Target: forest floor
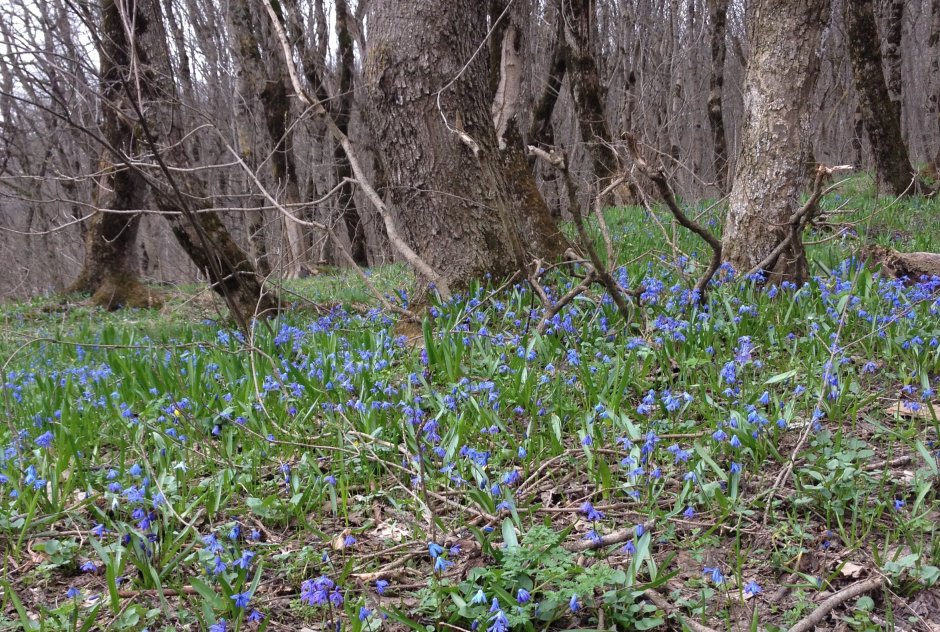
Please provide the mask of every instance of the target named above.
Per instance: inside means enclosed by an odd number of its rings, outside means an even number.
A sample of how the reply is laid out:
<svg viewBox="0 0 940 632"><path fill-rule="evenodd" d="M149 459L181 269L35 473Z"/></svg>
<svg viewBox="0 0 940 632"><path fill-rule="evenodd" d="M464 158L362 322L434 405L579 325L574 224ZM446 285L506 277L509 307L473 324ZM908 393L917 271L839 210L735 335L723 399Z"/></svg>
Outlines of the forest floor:
<svg viewBox="0 0 940 632"><path fill-rule="evenodd" d="M340 271L289 284L281 296L294 307L245 338L230 325L204 287L173 289L163 310L106 313L88 308L77 296L6 304L0 310L4 421L0 426L0 630L537 630L562 629L940 630L940 507L939 496L940 279L905 283L886 279L854 258L868 242L906 250L940 251L940 202L873 200L859 179L826 200L828 224L808 233L813 279L804 287L777 287L722 274L701 306L689 300L701 247L662 216L631 208L608 213L622 283L642 289L629 323L597 288L583 294L537 332L542 308L527 285L480 286L449 302L428 307L422 326L407 326L381 308L352 273ZM398 304L406 304L414 283L402 267L371 270L372 282ZM557 298L580 279L559 268L542 277L545 290ZM707 223L714 211L703 205L691 208Z"/></svg>

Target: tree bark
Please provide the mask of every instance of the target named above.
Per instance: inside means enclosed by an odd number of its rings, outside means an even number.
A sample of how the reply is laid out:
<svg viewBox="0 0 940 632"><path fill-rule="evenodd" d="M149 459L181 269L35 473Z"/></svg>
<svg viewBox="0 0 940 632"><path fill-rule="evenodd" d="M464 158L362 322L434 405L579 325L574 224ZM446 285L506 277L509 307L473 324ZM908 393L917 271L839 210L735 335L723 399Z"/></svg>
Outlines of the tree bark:
<svg viewBox="0 0 940 632"><path fill-rule="evenodd" d="M347 0L334 0L338 61L338 81L334 119L338 128L348 137L353 104L353 96L355 63L353 41L349 26L351 18ZM350 244L350 252L356 264L363 267L368 266L368 250L362 218L356 205L352 183L345 183L341 188L337 197ZM338 184L352 177L351 166L343 148L337 142L334 147L335 178Z"/></svg>
<svg viewBox="0 0 940 632"><path fill-rule="evenodd" d="M728 172L728 153L726 133L724 123L722 101L726 52L727 16L728 0L709 0L708 6L712 21L711 43L712 71L709 78L709 89L707 105L708 119L713 139L713 164L716 185L721 196L727 195L729 183Z"/></svg>
<svg viewBox="0 0 940 632"><path fill-rule="evenodd" d="M723 257L739 273L746 273L765 260L788 233L790 218L798 208L804 167L809 150L811 101L819 68L817 52L823 28L829 18L830 0L796 0L783 4L770 0L758 0L748 13L748 30L752 35L744 91L746 113L742 138L742 148L731 193L722 244ZM802 282L808 276L808 266L801 240L795 239L766 270L772 281L788 280Z"/></svg>
<svg viewBox="0 0 940 632"><path fill-rule="evenodd" d="M567 76L575 107L582 142L586 144L592 160L595 178L599 180L598 189L604 189L611 179L618 177L623 170L617 153L613 147L613 138L604 108L604 94L593 49L592 27L595 10L595 0L562 0L560 10L565 26L567 46ZM630 196L619 190L617 203L625 203Z"/></svg>
<svg viewBox="0 0 940 632"><path fill-rule="evenodd" d="M154 157L152 185L152 194L158 208L165 212L177 241L194 262L208 277L214 290L222 296L240 327L247 330L251 319L256 314L276 311L277 304L273 295L265 292L260 278L250 260L232 239L217 213L205 212L207 196L204 183L196 170L177 175L168 167L188 164L180 104L174 70L166 54L167 42L160 0L117 0L110 8L130 36L121 43L128 58L133 57L134 74L122 81L123 95L118 96L140 133L140 142Z"/></svg>
<svg viewBox="0 0 940 632"><path fill-rule="evenodd" d="M545 201L537 187L533 172L527 159L520 132L521 80L523 70L522 49L522 30L516 22L509 23L509 18L505 18L508 25L502 30L503 36L498 67L491 72L491 76L497 78L491 109L493 124L496 129L497 151L508 188L509 200L513 213L521 224L521 230L530 249L542 258L553 259L559 256L569 247L569 243L559 229ZM491 14L491 21L499 16Z"/></svg>
<svg viewBox="0 0 940 632"><path fill-rule="evenodd" d="M940 0L933 0L931 12L931 23L928 42L929 51L931 56L930 72L934 82L932 87L928 85L927 94L927 106L928 118L935 122L935 131L937 135L933 137L935 144L935 149L930 161L934 178L940 178L940 137L940 98ZM928 148L931 144L925 143Z"/></svg>
<svg viewBox="0 0 940 632"><path fill-rule="evenodd" d="M511 193L500 161L488 94L488 55L475 53L486 35L486 4L475 0L432 0L416 4L406 0L377 0L370 5L370 32L365 66L375 140L384 157L391 199L407 242L453 288L466 287L472 279L490 275L503 277L521 269L529 257L547 256L542 252L524 253L522 233L513 213L526 211L511 208ZM528 168L523 175L532 180Z"/></svg>
<svg viewBox="0 0 940 632"><path fill-rule="evenodd" d="M128 40L115 0L103 0L101 4L101 38L99 80L102 101L101 130L104 138L117 155L102 160L99 166L103 173L96 194L99 209L122 211L143 209L145 203L146 185L140 173L124 164L141 152L136 127L119 108L126 81L131 71ZM94 304L109 309L159 306L160 298L141 284L138 277L138 263L135 250L141 217L136 213L111 213L99 210L89 223L85 241L85 255L82 269L68 291L90 293Z"/></svg>
<svg viewBox="0 0 940 632"><path fill-rule="evenodd" d="M854 82L865 127L872 150L879 189L893 195L899 195L911 189L912 169L907 150L902 137L900 121L900 103L892 100L885 78L874 7L874 0L855 0L844 2L844 12L849 55L852 67Z"/></svg>
<svg viewBox="0 0 940 632"><path fill-rule="evenodd" d="M266 75L257 34L257 26L247 0L233 0L229 6L228 18L231 35L234 40L233 52L236 60L237 95L235 101L235 120L237 136L237 149L246 165L253 171L257 170L258 164L255 147L259 141L254 134L256 113L260 111L259 98L263 90ZM253 187L247 177L242 180L246 194L248 241L251 256L261 274L268 275L271 271L267 249L265 213L261 208L264 203L262 196L250 193Z"/></svg>

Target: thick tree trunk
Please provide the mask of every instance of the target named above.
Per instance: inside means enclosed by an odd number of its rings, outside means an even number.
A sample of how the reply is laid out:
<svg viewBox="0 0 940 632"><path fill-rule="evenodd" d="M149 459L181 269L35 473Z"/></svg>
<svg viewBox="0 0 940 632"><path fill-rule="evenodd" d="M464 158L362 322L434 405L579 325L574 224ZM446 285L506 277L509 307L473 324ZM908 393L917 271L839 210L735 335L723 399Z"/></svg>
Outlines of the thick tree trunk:
<svg viewBox="0 0 940 632"><path fill-rule="evenodd" d="M582 142L586 144L591 157L595 176L599 181L598 189L604 189L610 180L621 175L623 170L619 157L613 147L613 137L606 116L604 105L604 94L593 50L592 26L594 22L595 0L562 0L560 10L565 25L567 45L567 76L575 107ZM625 188L617 192L617 203L624 203L631 197Z"/></svg>
<svg viewBox="0 0 940 632"><path fill-rule="evenodd" d="M250 170L257 171L258 163L255 147L259 141L254 134L256 113L260 111L259 97L263 89L266 75L257 34L257 24L253 18L248 0L233 0L229 6L228 19L234 44L233 50L236 61L237 97L235 101L235 119L239 154ZM251 257L261 274L268 275L271 271L268 257L265 224L264 199L256 193L252 193L253 184L246 175L242 181L246 195L244 204L248 209L247 236Z"/></svg>
<svg viewBox="0 0 940 632"><path fill-rule="evenodd" d="M560 231L536 185L534 175L527 160L520 131L521 85L523 67L522 52L522 29L513 21L504 27L499 65L491 71L491 76L497 78L491 109L496 135L498 154L508 187L509 199L513 213L519 222L525 242L531 251L538 253L541 258L553 259L561 255L569 246L567 240Z"/></svg>
<svg viewBox="0 0 940 632"><path fill-rule="evenodd" d="M336 14L335 25L336 25L339 79L337 88L336 107L334 118L337 126L345 135L349 136L349 126L352 114L355 64L353 41L348 23L352 18L349 11L347 0L334 0ZM339 190L338 201L350 244L351 255L356 264L363 267L368 266L368 250L362 218L356 205L352 183L347 183ZM343 148L337 142L334 148L335 176L338 183L352 176L351 166Z"/></svg>
<svg viewBox="0 0 940 632"><path fill-rule="evenodd" d="M763 262L788 233L790 218L798 208L805 162L809 151L811 102L819 67L817 52L823 27L828 20L830 0L795 0L782 5L773 0L759 0L748 14L751 37L750 54L744 89L746 115L742 137L742 148L731 193L722 245L723 256L739 274L746 273ZM773 281L790 280L801 282L808 276L808 266L802 244L798 238L767 267Z"/></svg>
<svg viewBox="0 0 940 632"><path fill-rule="evenodd" d="M708 4L712 22L711 45L712 71L709 78L709 89L707 105L708 117L713 143L713 164L716 184L720 195L724 196L728 189L728 148L723 116L723 99L724 71L726 55L727 14L728 0L709 0Z"/></svg>
<svg viewBox="0 0 940 632"><path fill-rule="evenodd" d="M932 0L931 23L928 44L931 62L930 67L930 74L933 78L933 86L928 85L927 94L927 106L928 118L935 121L934 152L930 154L933 177L940 178L940 0ZM925 146L930 147L929 141Z"/></svg>
<svg viewBox="0 0 940 632"><path fill-rule="evenodd" d="M133 41L124 40L125 50L134 57L133 73L123 85L125 109L141 132L140 144L155 155L154 173L161 176L152 187L152 195L159 209L170 214L168 220L179 243L197 266L207 275L214 291L222 295L233 316L242 328L247 328L250 320L255 314L274 311L278 307L274 296L264 292L261 279L248 258L235 243L218 215L213 212L200 212L207 197L204 184L198 172L173 173L167 166L186 165L189 160L186 151L179 98L174 71L166 54L167 43L160 0L119 0L114 5L118 19L129 26Z"/></svg>
<svg viewBox="0 0 940 632"><path fill-rule="evenodd" d="M117 104L124 92L124 83L130 71L127 38L119 10L113 0L104 0L101 5L102 17L102 43L99 79L103 103L101 119L102 134L109 145L120 152L120 156L111 156L100 164L103 173L96 197L99 208L120 211L143 209L146 187L142 175L123 164L139 153L140 146L134 126L117 109ZM90 220L85 240L85 255L82 269L68 291L90 293L94 304L110 309L159 306L160 298L141 284L138 278L138 264L135 251L140 221L140 214L99 212Z"/></svg>
<svg viewBox="0 0 940 632"><path fill-rule="evenodd" d="M370 30L366 63L366 82L370 87L372 125L376 143L385 158L390 200L397 211L400 227L409 245L454 288L464 287L473 279L486 275L507 276L526 264L528 258L549 256L543 252L524 253L522 233L514 215L525 210L511 208L511 193L501 163L488 98L488 55L475 54L486 33L486 4L472 0L431 0L417 4L404 0L377 0L370 5ZM533 179L527 168L524 174L511 174Z"/></svg>
<svg viewBox="0 0 940 632"><path fill-rule="evenodd" d="M900 103L892 100L885 78L874 9L874 0L852 0L844 3L847 40L855 85L866 129L874 157L879 188L893 195L899 195L911 189L912 169L907 150L902 137L900 121Z"/></svg>

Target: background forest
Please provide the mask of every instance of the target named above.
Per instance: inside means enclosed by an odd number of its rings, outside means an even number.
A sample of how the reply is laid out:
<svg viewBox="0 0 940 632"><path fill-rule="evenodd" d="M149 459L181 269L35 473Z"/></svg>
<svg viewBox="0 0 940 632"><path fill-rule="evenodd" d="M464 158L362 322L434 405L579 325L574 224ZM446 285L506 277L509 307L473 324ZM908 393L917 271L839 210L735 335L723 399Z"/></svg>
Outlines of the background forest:
<svg viewBox="0 0 940 632"><path fill-rule="evenodd" d="M940 200L940 0L223 0L6 0L0 14L0 295L0 630L209 630L457 630L750 630L940 630Z"/></svg>

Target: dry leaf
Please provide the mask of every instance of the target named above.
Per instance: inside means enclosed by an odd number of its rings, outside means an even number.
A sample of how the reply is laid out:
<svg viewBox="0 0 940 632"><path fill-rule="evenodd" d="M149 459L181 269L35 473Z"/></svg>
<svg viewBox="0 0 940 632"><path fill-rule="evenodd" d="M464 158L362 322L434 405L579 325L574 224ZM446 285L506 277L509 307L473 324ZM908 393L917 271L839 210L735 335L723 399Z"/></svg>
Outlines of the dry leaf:
<svg viewBox="0 0 940 632"><path fill-rule="evenodd" d="M857 579L861 577L865 568L851 562L847 562L841 566L841 573L844 577Z"/></svg>
<svg viewBox="0 0 940 632"><path fill-rule="evenodd" d="M896 416L900 417L933 420L935 415L940 420L940 407L930 403L923 403L903 401L899 401L886 409L885 412L892 417Z"/></svg>

